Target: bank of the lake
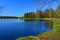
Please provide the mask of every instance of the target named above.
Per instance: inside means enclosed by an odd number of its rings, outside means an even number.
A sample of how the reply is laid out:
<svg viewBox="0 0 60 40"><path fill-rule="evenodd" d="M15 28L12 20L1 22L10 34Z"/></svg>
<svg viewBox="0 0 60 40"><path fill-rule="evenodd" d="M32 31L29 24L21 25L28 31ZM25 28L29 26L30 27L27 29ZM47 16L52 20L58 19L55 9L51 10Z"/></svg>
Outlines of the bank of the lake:
<svg viewBox="0 0 60 40"><path fill-rule="evenodd" d="M7 19L15 18L13 19L18 18L20 17L15 16L0 16L0 20L1 19L5 18L3 19L9 18Z"/></svg>
<svg viewBox="0 0 60 40"><path fill-rule="evenodd" d="M23 18L21 19L30 20L51 20L51 18Z"/></svg>
<svg viewBox="0 0 60 40"><path fill-rule="evenodd" d="M59 40L60 38L60 18L43 18L43 20L49 20L53 21L54 29L55 30L51 30L41 34L39 34L36 36L32 36L31 38L31 36L19 38L15 39L17 40L32 40L30 39L35 40L43 40L41 39L46 40ZM40 19L42 19L41 17Z"/></svg>

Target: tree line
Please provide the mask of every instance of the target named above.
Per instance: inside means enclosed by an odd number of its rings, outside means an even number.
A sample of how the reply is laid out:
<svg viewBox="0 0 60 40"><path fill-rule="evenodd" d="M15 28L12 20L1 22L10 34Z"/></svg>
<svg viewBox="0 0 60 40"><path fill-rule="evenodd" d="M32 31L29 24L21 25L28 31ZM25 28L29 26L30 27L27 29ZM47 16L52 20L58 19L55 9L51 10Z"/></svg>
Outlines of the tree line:
<svg viewBox="0 0 60 40"><path fill-rule="evenodd" d="M56 10L51 9L53 8L47 9L43 10L45 11L39 10L38 10L35 12L29 12L25 13L23 17L26 18L60 18L60 4Z"/></svg>

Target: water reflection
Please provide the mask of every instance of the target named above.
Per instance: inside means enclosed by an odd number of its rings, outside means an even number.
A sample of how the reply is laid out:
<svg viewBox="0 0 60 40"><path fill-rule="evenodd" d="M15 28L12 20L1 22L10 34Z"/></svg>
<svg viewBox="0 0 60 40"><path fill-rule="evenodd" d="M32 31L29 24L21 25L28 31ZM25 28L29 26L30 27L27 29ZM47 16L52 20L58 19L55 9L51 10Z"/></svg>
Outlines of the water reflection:
<svg viewBox="0 0 60 40"><path fill-rule="evenodd" d="M29 19L24 19L24 22L36 22L36 25L35 26L39 27L43 24L39 24L41 23L39 22L46 21L44 25L46 27L50 27L52 30L53 26L53 21L49 20L41 20Z"/></svg>
<svg viewBox="0 0 60 40"><path fill-rule="evenodd" d="M50 22L45 20L44 21L41 21L41 20L37 21L36 20L25 20L24 21L19 19L2 19L0 20L0 40L15 40L15 38L18 38L19 37L29 36L32 35L34 36L38 34L40 34L49 30L51 30L51 28L53 28L53 26L51 26L53 24L51 21ZM50 25L50 22L52 23L52 24ZM6 23L7 23L7 24ZM2 24L2 25L1 25ZM50 26L51 26L51 27Z"/></svg>
<svg viewBox="0 0 60 40"><path fill-rule="evenodd" d="M35 19L24 19L25 22L31 22L35 21Z"/></svg>
<svg viewBox="0 0 60 40"><path fill-rule="evenodd" d="M46 21L45 26L48 27L50 26L51 30L53 27L53 21Z"/></svg>

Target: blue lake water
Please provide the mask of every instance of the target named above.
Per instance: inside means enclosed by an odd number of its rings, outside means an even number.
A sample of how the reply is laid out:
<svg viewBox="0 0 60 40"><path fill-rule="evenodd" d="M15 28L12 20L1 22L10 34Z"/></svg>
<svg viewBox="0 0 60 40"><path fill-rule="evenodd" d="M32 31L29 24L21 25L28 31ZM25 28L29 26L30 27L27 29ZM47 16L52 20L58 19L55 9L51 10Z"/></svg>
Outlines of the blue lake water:
<svg viewBox="0 0 60 40"><path fill-rule="evenodd" d="M16 38L21 37L32 35L34 35L34 36L38 34L40 34L49 30L51 30L50 26L48 26L44 25L48 22L46 21L34 21L30 22L32 21L28 22L24 22L23 20L17 19L0 19L0 40L16 40Z"/></svg>

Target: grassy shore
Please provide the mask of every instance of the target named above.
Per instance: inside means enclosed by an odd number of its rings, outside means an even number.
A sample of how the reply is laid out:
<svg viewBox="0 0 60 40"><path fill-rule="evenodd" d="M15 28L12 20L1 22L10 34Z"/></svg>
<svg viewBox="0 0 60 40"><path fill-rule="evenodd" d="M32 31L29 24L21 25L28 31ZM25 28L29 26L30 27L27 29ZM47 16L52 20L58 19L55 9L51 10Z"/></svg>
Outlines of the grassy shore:
<svg viewBox="0 0 60 40"><path fill-rule="evenodd" d="M41 34L39 34L36 36L31 36L19 38L15 39L18 40L60 40L60 18L36 18L39 20L49 20L53 21L54 29L55 30L52 30L45 32ZM33 39L33 37L34 37L34 38Z"/></svg>
<svg viewBox="0 0 60 40"><path fill-rule="evenodd" d="M22 19L29 20L52 20L49 18L24 18Z"/></svg>

